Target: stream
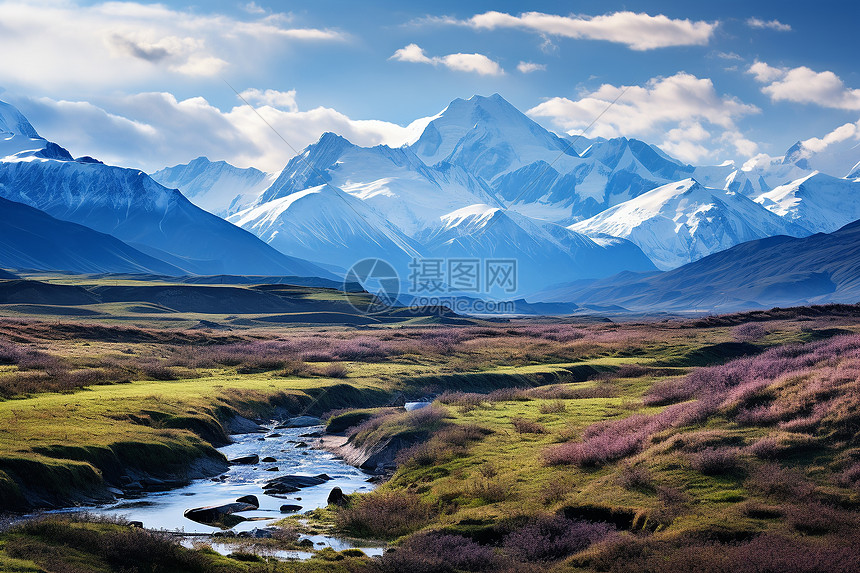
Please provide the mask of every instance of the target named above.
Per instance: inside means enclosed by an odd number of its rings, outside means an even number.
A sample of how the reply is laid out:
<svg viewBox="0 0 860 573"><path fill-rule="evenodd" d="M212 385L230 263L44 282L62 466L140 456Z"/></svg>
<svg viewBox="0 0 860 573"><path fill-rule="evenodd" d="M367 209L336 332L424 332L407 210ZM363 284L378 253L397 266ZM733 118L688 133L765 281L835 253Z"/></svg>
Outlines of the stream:
<svg viewBox="0 0 860 573"><path fill-rule="evenodd" d="M260 460L271 457L276 462L262 462L251 465L232 465L228 471L214 478L197 480L184 487L162 492L144 493L138 497L122 499L115 503L86 509L90 514L123 517L131 521L140 521L148 529L190 534L181 543L189 547L198 542L201 534L211 534L222 530L217 527L201 524L184 517L184 510L233 502L241 496L256 495L259 501L259 509L238 513L247 520L230 528L237 534L268 526L282 518L326 506L329 493L335 487L340 487L345 494L370 491L375 486L368 482L369 475L337 458L325 450L317 449L320 439L306 435L322 432L323 426L282 429L267 426L268 433L241 434L230 436L235 442L218 449L229 459L257 454ZM320 485L303 488L292 494L277 497L263 493L262 485L278 476L291 475L314 476L327 473L332 479ZM380 555L384 548L379 546L367 547L354 544L349 540L323 535L302 535L300 539L310 539L316 548L331 547L336 550L358 547L368 555ZM311 552L261 550L261 554L290 559L310 558ZM205 542L221 553L230 553L234 546L224 538L205 538ZM297 512L282 513L279 508L285 504L302 506ZM249 539L238 539L246 544Z"/></svg>

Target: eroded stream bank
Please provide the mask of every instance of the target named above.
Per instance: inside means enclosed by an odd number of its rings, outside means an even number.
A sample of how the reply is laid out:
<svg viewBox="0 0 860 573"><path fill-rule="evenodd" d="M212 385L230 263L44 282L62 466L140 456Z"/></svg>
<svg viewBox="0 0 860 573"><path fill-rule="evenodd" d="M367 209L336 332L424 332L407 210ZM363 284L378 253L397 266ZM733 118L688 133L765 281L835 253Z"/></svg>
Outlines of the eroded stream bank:
<svg viewBox="0 0 860 573"><path fill-rule="evenodd" d="M256 463L232 464L226 472L211 478L195 480L186 486L167 491L143 493L121 499L114 503L84 509L89 513L100 516L120 517L142 523L145 528L188 534L187 545L193 540L216 541L214 549L228 553L233 545L230 539L248 542L248 538L271 536L271 525L283 518L326 506L332 488L340 488L344 494L371 491L374 487L369 475L320 447L323 426L275 429L275 424L268 424L265 433L246 433L232 436L234 442L218 449L229 460L248 458ZM227 528L199 523L183 516L188 509L232 503L244 496L255 496L259 503L258 507L229 516L239 521ZM264 486L283 476L320 476L326 476L322 483L299 488L293 492L273 493L272 489L264 490ZM325 535L302 535L300 540L309 539L303 544L315 548L331 547L337 550L355 546L351 541ZM311 553L291 551L275 551L273 555L288 558L307 558ZM370 555L381 554L382 546L360 547ZM75 507L60 512L77 512L85 510Z"/></svg>

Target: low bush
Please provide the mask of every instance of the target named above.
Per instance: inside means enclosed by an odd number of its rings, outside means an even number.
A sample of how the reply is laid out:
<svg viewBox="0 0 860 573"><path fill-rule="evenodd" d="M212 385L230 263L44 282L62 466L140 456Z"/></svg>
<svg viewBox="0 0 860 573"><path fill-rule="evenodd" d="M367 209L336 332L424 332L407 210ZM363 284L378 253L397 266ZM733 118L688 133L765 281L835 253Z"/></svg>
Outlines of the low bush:
<svg viewBox="0 0 860 573"><path fill-rule="evenodd" d="M562 413L567 411L567 406L565 402L561 400L554 400L552 401L548 401L541 403L539 409L540 413L545 414Z"/></svg>
<svg viewBox="0 0 860 573"><path fill-rule="evenodd" d="M463 536L436 532L413 535L402 545L385 553L379 562L379 570L385 573L453 573L463 571L473 572L486 571L499 571L501 561L490 547L483 546Z"/></svg>
<svg viewBox="0 0 860 573"><path fill-rule="evenodd" d="M349 373L348 368L344 365L340 363L332 363L325 366L322 370L322 375L326 377L333 378L347 378Z"/></svg>
<svg viewBox="0 0 860 573"><path fill-rule="evenodd" d="M775 463L767 463L759 466L753 470L744 485L751 491L766 497L781 500L793 500L799 498L810 499L815 490L815 485L804 478L798 471L783 468Z"/></svg>
<svg viewBox="0 0 860 573"><path fill-rule="evenodd" d="M691 467L697 471L705 475L720 475L735 472L740 468L737 450L732 448L707 448L699 452L689 456Z"/></svg>
<svg viewBox="0 0 860 573"><path fill-rule="evenodd" d="M47 570L75 573L91 570L86 561L82 561L88 555L107 564L112 571L138 571L143 572L168 571L204 573L210 569L209 557L205 553L184 549L168 535L130 527L123 521L84 515L79 517L54 517L32 520L12 530L12 536L5 542L4 552L13 558L34 560Z"/></svg>
<svg viewBox="0 0 860 573"><path fill-rule="evenodd" d="M838 476L838 484L845 486L860 489L860 461L857 461L845 468Z"/></svg>
<svg viewBox="0 0 860 573"><path fill-rule="evenodd" d="M546 428L541 424L537 422L520 418L512 418L511 422L517 432L521 434L528 433L539 434L543 434L547 433Z"/></svg>
<svg viewBox="0 0 860 573"><path fill-rule="evenodd" d="M335 519L336 525L340 531L354 536L375 539L393 539L414 532L429 523L437 513L434 507L422 501L418 495L408 492L379 491L361 496L348 507L338 510Z"/></svg>
<svg viewBox="0 0 860 573"><path fill-rule="evenodd" d="M855 542L825 545L800 538L769 534L762 534L748 541L734 542L697 541L693 540L663 541L644 538L640 539L628 537L611 539L592 554L588 555L576 564L594 570L621 573L660 572L699 573L855 573L860 559L860 545L856 541L858 536L854 534Z"/></svg>
<svg viewBox="0 0 860 573"><path fill-rule="evenodd" d="M766 436L747 446L746 451L761 459L768 460L774 460L782 458L793 453L813 447L816 443L816 439L811 436L804 434L784 432L777 432L773 434Z"/></svg>
<svg viewBox="0 0 860 573"><path fill-rule="evenodd" d="M737 326L732 329L732 334L735 340L742 342L755 342L765 337L768 333L767 329L759 323L746 323Z"/></svg>
<svg viewBox="0 0 860 573"><path fill-rule="evenodd" d="M606 537L614 530L609 525L582 521L574 521L558 516L541 516L506 536L503 542L503 547L506 553L521 561L530 562L545 562L559 560L588 548L593 543Z"/></svg>
<svg viewBox="0 0 860 573"><path fill-rule="evenodd" d="M623 465L617 475L617 483L623 488L629 490L648 490L653 488L653 478L650 471L642 465L635 465L627 463Z"/></svg>

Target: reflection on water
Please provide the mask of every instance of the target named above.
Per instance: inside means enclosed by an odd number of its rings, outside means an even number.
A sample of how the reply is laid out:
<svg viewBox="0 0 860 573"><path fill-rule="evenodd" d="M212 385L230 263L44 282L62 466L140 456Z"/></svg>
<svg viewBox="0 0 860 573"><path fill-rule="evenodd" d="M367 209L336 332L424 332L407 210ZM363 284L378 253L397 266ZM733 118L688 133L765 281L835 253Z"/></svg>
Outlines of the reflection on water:
<svg viewBox="0 0 860 573"><path fill-rule="evenodd" d="M345 493L370 491L374 486L367 481L369 476L323 450L315 449L319 439L306 435L322 431L322 427L276 429L269 438L262 434L245 434L233 436L234 443L219 449L228 459L257 454L261 461L257 464L232 466L226 473L212 479L198 480L184 487L164 492L147 493L136 499L125 499L110 505L87 509L92 514L124 517L129 520L142 522L146 528L198 534L217 532L218 528L194 522L184 517L182 512L191 508L229 503L244 495L256 495L260 503L259 509L238 514L247 519L231 529L237 533L263 527L287 515L280 512L280 507L287 504L301 506L299 513L325 506L330 489L338 486ZM321 485L304 488L293 494L277 497L264 494L262 486L271 479L284 475L313 475L326 474L333 479ZM353 547L349 542L325 536L308 536L317 547L330 546L337 550ZM286 551L283 558L307 558L307 552ZM381 548L362 548L367 554L380 554ZM231 545L218 543L228 554ZM273 462L262 462L266 458L275 458Z"/></svg>

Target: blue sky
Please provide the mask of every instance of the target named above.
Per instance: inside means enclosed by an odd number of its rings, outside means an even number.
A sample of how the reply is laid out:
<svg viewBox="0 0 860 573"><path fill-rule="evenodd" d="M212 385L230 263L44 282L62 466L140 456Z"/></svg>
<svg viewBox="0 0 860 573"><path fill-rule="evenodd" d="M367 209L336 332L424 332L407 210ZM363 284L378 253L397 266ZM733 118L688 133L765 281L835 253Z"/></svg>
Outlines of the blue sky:
<svg viewBox="0 0 860 573"><path fill-rule="evenodd" d="M299 150L325 131L335 131L360 144L401 144L417 134L423 122L409 123L439 112L452 98L497 92L541 124L560 133L580 131L623 90L624 96L587 135L639 137L686 161L708 164L730 159L743 162L761 154L780 155L798 139L822 149L832 142L860 139L860 75L856 70L858 8L844 2L469 2L378 2L332 1L160 3L0 0L1 98L18 106L45 137L69 147L74 155L90 154L114 163L152 170L203 155L274 171L293 154L225 84L234 86Z"/></svg>

